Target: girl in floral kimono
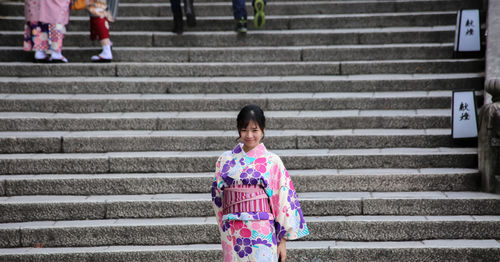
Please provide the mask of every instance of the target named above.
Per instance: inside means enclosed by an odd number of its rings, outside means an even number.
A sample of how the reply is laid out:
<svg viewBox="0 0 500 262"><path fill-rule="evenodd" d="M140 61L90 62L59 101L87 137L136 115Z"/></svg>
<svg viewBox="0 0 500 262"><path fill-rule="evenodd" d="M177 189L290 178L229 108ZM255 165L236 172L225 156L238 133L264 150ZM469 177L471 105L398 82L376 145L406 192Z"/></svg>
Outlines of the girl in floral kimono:
<svg viewBox="0 0 500 262"><path fill-rule="evenodd" d="M35 51L34 62L60 62L65 63L69 61L62 55L63 38L66 31L65 25L69 22L69 8L70 0L25 0L25 28L23 48L26 51Z"/></svg>
<svg viewBox="0 0 500 262"><path fill-rule="evenodd" d="M212 197L213 205L220 232L224 261L278 261L278 257L283 262L286 258L286 241L296 239L308 235L309 233L296 192L290 177L280 158L276 155L268 151L260 141L264 137L265 119L263 112L258 106L248 105L241 110L237 118L237 126L241 142L231 151L227 151L220 156L216 164L216 173L212 188Z"/></svg>

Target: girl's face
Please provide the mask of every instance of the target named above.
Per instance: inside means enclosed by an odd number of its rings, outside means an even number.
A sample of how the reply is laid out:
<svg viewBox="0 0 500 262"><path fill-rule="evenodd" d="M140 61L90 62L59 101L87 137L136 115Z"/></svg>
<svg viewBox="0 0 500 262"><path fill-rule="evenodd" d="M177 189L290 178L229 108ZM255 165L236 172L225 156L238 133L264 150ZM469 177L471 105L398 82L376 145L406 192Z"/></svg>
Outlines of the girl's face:
<svg viewBox="0 0 500 262"><path fill-rule="evenodd" d="M244 145L243 148L245 152L247 152L256 147L260 142L263 136L264 132L255 121L250 121L247 127L242 129L239 131L240 135L240 139Z"/></svg>

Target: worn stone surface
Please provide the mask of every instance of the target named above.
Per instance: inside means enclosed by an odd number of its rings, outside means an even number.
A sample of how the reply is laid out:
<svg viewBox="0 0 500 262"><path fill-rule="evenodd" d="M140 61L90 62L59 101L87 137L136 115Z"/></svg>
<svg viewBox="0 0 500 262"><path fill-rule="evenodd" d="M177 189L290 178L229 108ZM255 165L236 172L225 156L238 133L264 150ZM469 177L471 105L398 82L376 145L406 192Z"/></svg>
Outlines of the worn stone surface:
<svg viewBox="0 0 500 262"><path fill-rule="evenodd" d="M450 75L444 74L422 75L418 76L406 75L401 76L388 74L374 79L368 75L352 76L324 76L284 77L261 77L259 82L253 82L251 78L244 77L234 78L230 77L208 78L146 78L142 77L136 78L122 78L122 82L116 82L114 78L60 78L56 81L48 81L44 78L32 78L28 79L10 78L0 79L0 93L32 93L85 94L151 93L257 93L310 92L334 92L407 91L420 90L424 91L439 90L468 90L472 88L483 90L484 78L481 74L454 74ZM77 79L78 85L72 82Z"/></svg>
<svg viewBox="0 0 500 262"><path fill-rule="evenodd" d="M0 153L57 153L61 152L61 137L31 137L27 138L23 137L0 137Z"/></svg>
<svg viewBox="0 0 500 262"><path fill-rule="evenodd" d="M0 239L0 248L17 247L21 247L20 242L21 236L20 229L14 228L5 229L1 228L0 231L2 236ZM0 260L2 259L0 253Z"/></svg>
<svg viewBox="0 0 500 262"><path fill-rule="evenodd" d="M57 220L80 219L101 219L105 218L105 206L101 203L84 202L76 204L74 203L21 203L17 204L13 203L0 203L0 222L4 223L11 222L46 220Z"/></svg>
<svg viewBox="0 0 500 262"><path fill-rule="evenodd" d="M432 199L409 199L405 200L399 199L368 199L364 201L363 210L365 214L376 215L380 214L403 215L469 215L485 215L489 214L496 215L500 214L500 200L496 199L486 199L482 200L474 199L448 199L444 200Z"/></svg>
<svg viewBox="0 0 500 262"><path fill-rule="evenodd" d="M173 95L169 96L161 95L135 95L108 97L85 96L85 95L69 97L65 96L34 95L30 97L22 96L11 96L1 99L0 110L14 112L39 112L72 113L129 112L190 111L236 111L248 104L261 104L263 110L281 111L302 110L341 110L358 109L365 110L398 109L439 108L450 108L450 96L446 95L440 96L429 96L425 94L399 98L397 93L383 97L374 97L368 92L365 97L357 96L357 93L350 93L345 95L328 93L316 95L305 93L300 96L278 96L274 97L253 95L253 98L246 98L239 96L232 96L225 99L205 95L184 97Z"/></svg>

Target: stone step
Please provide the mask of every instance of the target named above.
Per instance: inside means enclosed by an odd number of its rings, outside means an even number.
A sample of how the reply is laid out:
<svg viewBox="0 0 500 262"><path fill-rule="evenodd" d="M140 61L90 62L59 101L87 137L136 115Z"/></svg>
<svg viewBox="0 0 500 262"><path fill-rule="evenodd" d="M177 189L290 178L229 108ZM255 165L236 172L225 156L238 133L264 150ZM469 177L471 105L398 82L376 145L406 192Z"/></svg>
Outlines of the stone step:
<svg viewBox="0 0 500 262"><path fill-rule="evenodd" d="M168 32L118 31L111 31L111 38L115 47L125 46L130 47L168 47L172 46L183 47L224 47L247 46L293 46L316 45L345 45L368 44L415 43L450 43L454 41L455 26L435 26L431 27L407 27L383 28L337 29L278 30L269 30L249 31L245 38L237 37L234 31L186 32L181 36ZM89 39L88 28L80 32L68 31L64 40L64 46L77 46L81 47L100 46L97 42L92 43ZM23 46L23 30L16 31L0 31L0 43L4 46Z"/></svg>
<svg viewBox="0 0 500 262"><path fill-rule="evenodd" d="M407 0L408 1L354 1L350 2L330 1L296 1L292 2L274 1L270 1L266 6L266 13L274 15L296 15L319 14L375 13L380 13L387 12L392 13L396 12L435 11L455 11L459 9L481 9L481 1L444 0L438 1L429 0L416 2ZM118 18L133 16L163 17L172 15L169 1L163 1L156 3L124 3L120 2ZM195 12L198 17L209 16L223 16L232 14L232 2L207 2L197 1L195 4ZM0 15L5 16L24 16L24 7L23 3L17 2L6 2L1 4ZM82 16L87 15L85 11L71 12L71 16ZM245 4L249 14L253 14L251 3L249 2Z"/></svg>
<svg viewBox="0 0 500 262"><path fill-rule="evenodd" d="M0 131L72 131L125 130L235 130L234 123L238 112L182 112L104 113L82 114L23 112L5 112L0 115ZM347 110L325 111L267 111L268 124L266 128L278 130L287 129L321 130L330 129L375 129L379 128L396 129L415 129L450 128L451 114L450 109L418 109L416 110Z"/></svg>
<svg viewBox="0 0 500 262"><path fill-rule="evenodd" d="M115 131L93 131L71 132L58 131L12 132L0 132L0 153L88 153L138 151L197 151L201 149L208 150L223 150L233 147L237 138L237 132L220 130L206 131L179 130L171 131L127 130L117 130ZM403 146L424 148L433 147L455 147L467 145L471 147L476 145L454 141L451 137L451 129L339 129L335 130L266 130L265 144L270 149L310 149L327 148L334 149L377 148L383 147L390 148Z"/></svg>
<svg viewBox="0 0 500 262"><path fill-rule="evenodd" d="M210 63L124 63L94 64L90 63L48 64L38 64L18 62L8 62L0 63L0 76L20 77L47 76L55 77L64 76L143 76L192 76L280 76L303 75L341 75L364 74L411 74L434 73L472 73L484 71L484 59L437 59L435 60L390 60L368 61L328 62L262 62L222 63L218 62Z"/></svg>
<svg viewBox="0 0 500 262"><path fill-rule="evenodd" d="M216 161L222 151L157 151L153 152L125 152L91 153L21 154L0 154L0 173L5 174L95 173L130 173L145 172L149 173L166 172L209 172L214 170ZM372 149L304 149L272 150L278 154L289 169L320 169L373 168L439 168L443 167L466 168L477 168L477 148L374 148Z"/></svg>
<svg viewBox="0 0 500 262"><path fill-rule="evenodd" d="M4 248L23 247L32 247L43 242L44 248L53 247L83 247L117 245L175 245L198 244L214 244L221 243L215 217L182 217L180 218L146 219L116 219L72 221L48 221L0 224L0 230L1 234L8 237L0 242L0 247ZM324 217L305 217L311 232L317 232L302 239L308 241L417 241L435 239L500 239L500 216L328 216Z"/></svg>
<svg viewBox="0 0 500 262"><path fill-rule="evenodd" d="M376 261L382 258L389 258L395 261L426 261L437 262L450 260L455 261L495 261L500 255L500 241L492 240L448 240L435 240L384 242L358 242L336 241L291 241L287 243L287 261L329 261L333 260L341 262L354 261ZM140 262L145 261L158 262L163 261L167 258L173 261L222 261L221 244L195 244L193 245L158 246L112 246L90 247L50 248L10 248L0 249L0 260L12 262L23 261L52 261L56 262L75 261L107 261L111 262L120 261Z"/></svg>
<svg viewBox="0 0 500 262"><path fill-rule="evenodd" d="M453 44L448 43L444 44L400 44L378 45L312 46L282 47L250 47L186 48L157 47L153 48L137 47L119 47L113 48L113 61L118 62L270 62L293 61L325 61L386 60L409 59L448 59L453 57ZM0 47L0 56L3 62L33 62L33 53L23 51L21 47ZM72 62L89 62L91 56L102 52L99 48L64 47L64 55Z"/></svg>
<svg viewBox="0 0 500 262"><path fill-rule="evenodd" d="M424 241L392 242L357 242L335 241L291 241L287 243L287 261L329 261L334 259L339 262L354 261L376 261L383 257L389 257L397 261L444 261L448 260L457 261L471 261L476 260L493 261L500 256L500 242L493 240L422 240ZM129 261L133 262L150 261L163 261L167 258L176 261L222 261L221 244L197 244L195 245L165 246L109 246L85 248L22 248L0 249L0 259L11 262L34 260L61 262L68 261L82 261L86 259L97 261Z"/></svg>
<svg viewBox="0 0 500 262"><path fill-rule="evenodd" d="M452 91L408 91L406 92L365 92L329 93L325 92L317 93L273 93L261 94L257 93L243 94L100 94L0 94L0 111L7 112L39 112L72 113L127 112L196 111L236 111L248 104L258 104L265 111L320 110L347 110L351 109L366 110L438 108L446 109L451 108ZM479 90L477 96L477 103L483 100Z"/></svg>
<svg viewBox="0 0 500 262"><path fill-rule="evenodd" d="M0 223L15 222L53 220L71 220L131 218L203 217L213 215L213 210L210 193L204 194L168 194L146 195L72 196L65 195L61 196L48 195L0 197ZM304 215L309 216L370 215L426 216L437 215L442 216L461 215L481 215L496 216L500 215L500 195L487 193L465 191L455 192L425 191L427 192L312 192L299 194Z"/></svg>
<svg viewBox="0 0 500 262"><path fill-rule="evenodd" d="M436 26L445 25L456 25L457 11L435 11L433 12L410 12L388 13L350 14L295 15L266 15L266 30L309 29L337 29L341 28L380 27ZM149 17L136 16L132 17L122 17L110 25L111 31L170 31L173 26L172 17ZM193 28L185 27L185 31L230 31L234 30L235 22L229 9L226 16L213 16L197 17L197 26ZM24 30L24 16L4 16L0 23L0 30ZM89 20L88 16L81 16L79 17L71 17L70 21L67 26L67 31L86 31L89 27ZM253 30L253 23L248 23L248 29ZM254 17L250 16L247 18L251 21Z"/></svg>
<svg viewBox="0 0 500 262"><path fill-rule="evenodd" d="M146 173L124 174L87 174L7 175L0 176L0 196L33 195L111 195L144 194L193 193L203 193L208 191L207 186L213 181L214 173ZM421 169L325 169L303 170L288 170L298 192L329 192L336 191L341 192L358 191L381 192L410 191L479 191L480 177L477 169L463 169L451 168L429 169L423 168Z"/></svg>
<svg viewBox="0 0 500 262"><path fill-rule="evenodd" d="M107 77L60 77L56 78L38 77L21 78L13 77L0 77L0 93L14 93L21 94L25 93L94 94L147 93L253 93L315 92L332 92L415 91L458 90L483 90L485 76L481 73L462 73L460 74L450 74L372 75L326 76L289 76L259 77L259 81L256 82L254 77L157 77Z"/></svg>

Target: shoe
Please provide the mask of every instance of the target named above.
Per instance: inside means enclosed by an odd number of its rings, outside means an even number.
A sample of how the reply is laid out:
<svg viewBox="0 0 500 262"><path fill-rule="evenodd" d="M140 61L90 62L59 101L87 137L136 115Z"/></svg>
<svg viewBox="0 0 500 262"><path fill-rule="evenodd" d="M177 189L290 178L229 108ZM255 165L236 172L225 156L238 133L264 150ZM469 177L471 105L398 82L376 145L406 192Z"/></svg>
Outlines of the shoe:
<svg viewBox="0 0 500 262"><path fill-rule="evenodd" d="M253 4L254 10L254 27L257 29L262 29L265 24L265 14L264 9L265 5L264 0L255 0Z"/></svg>
<svg viewBox="0 0 500 262"><path fill-rule="evenodd" d="M45 51L36 51L34 57L34 62L37 63L45 63L47 62L49 57L48 56Z"/></svg>
<svg viewBox="0 0 500 262"><path fill-rule="evenodd" d="M50 57L47 61L49 63L68 63L68 61L64 56L61 58L54 58Z"/></svg>
<svg viewBox="0 0 500 262"><path fill-rule="evenodd" d="M91 62L98 63L107 63L112 62L112 59L103 58L103 57L99 55L95 55L91 57Z"/></svg>
<svg viewBox="0 0 500 262"><path fill-rule="evenodd" d="M68 63L68 60L63 56L61 52L52 51L50 58L48 60L49 63Z"/></svg>
<svg viewBox="0 0 500 262"><path fill-rule="evenodd" d="M247 32L247 24L246 19L244 19L243 17L237 22L235 31L239 34L241 35L245 35Z"/></svg>
<svg viewBox="0 0 500 262"><path fill-rule="evenodd" d="M174 16L174 22L173 20L174 25L172 31L172 32L177 34L179 35L183 34L183 25L182 16Z"/></svg>
<svg viewBox="0 0 500 262"><path fill-rule="evenodd" d="M193 0L184 0L184 9L188 26L191 27L197 26L196 25L196 20L194 8L193 4Z"/></svg>

